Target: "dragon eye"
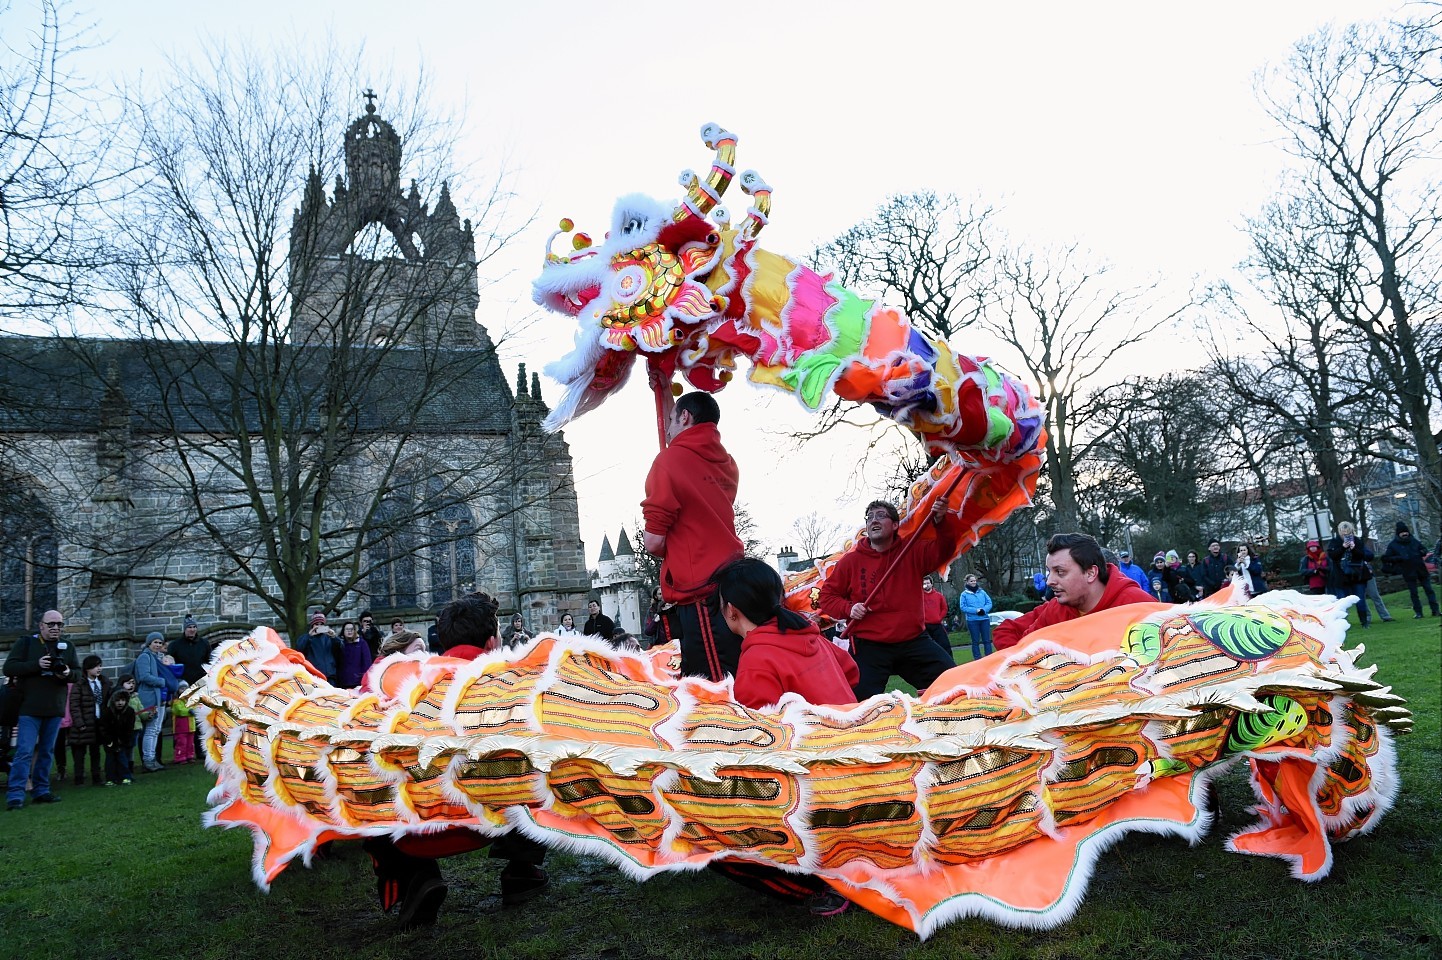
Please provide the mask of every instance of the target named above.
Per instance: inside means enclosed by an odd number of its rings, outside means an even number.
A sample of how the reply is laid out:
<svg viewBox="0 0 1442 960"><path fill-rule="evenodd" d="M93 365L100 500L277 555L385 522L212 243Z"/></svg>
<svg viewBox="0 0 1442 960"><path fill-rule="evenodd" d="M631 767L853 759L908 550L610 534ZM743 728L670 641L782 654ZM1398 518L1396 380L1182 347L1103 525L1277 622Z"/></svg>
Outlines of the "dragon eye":
<svg viewBox="0 0 1442 960"><path fill-rule="evenodd" d="M627 219L623 227L623 233L628 234L634 233L642 229L643 225L643 221L637 217L632 217Z"/></svg>

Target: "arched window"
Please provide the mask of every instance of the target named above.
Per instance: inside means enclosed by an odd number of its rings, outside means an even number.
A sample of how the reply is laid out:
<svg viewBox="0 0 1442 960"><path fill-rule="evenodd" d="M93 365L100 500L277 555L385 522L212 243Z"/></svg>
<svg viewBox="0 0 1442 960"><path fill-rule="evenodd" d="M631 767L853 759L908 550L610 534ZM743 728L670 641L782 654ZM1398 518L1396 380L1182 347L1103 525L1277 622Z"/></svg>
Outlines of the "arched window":
<svg viewBox="0 0 1442 960"><path fill-rule="evenodd" d="M432 593L432 602L436 605L444 604L474 588L477 562L476 527L469 508L461 503L452 503L439 511L431 520L429 529Z"/></svg>
<svg viewBox="0 0 1442 960"><path fill-rule="evenodd" d="M371 605L384 609L411 608L417 606L417 595L415 569L415 537L403 520L412 512L389 498L378 509L373 522L373 538L367 549L367 562L372 568L367 587Z"/></svg>
<svg viewBox="0 0 1442 960"><path fill-rule="evenodd" d="M0 632L12 634L32 632L38 628L39 617L44 611L58 607L57 561L58 552L50 515L38 498L24 493L4 498L4 512L0 516Z"/></svg>

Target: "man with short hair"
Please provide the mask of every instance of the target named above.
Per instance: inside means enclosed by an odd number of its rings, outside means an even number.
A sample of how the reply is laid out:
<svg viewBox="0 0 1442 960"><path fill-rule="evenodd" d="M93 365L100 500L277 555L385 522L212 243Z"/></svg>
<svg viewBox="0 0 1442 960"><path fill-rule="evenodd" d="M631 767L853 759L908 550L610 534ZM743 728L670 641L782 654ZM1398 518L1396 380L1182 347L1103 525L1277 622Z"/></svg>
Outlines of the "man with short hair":
<svg viewBox="0 0 1442 960"><path fill-rule="evenodd" d="M582 628L583 635L597 637L611 643L616 628L613 620L602 613L602 607L598 600L592 598L588 603L588 611L589 615Z"/></svg>
<svg viewBox="0 0 1442 960"><path fill-rule="evenodd" d="M23 686L16 729L16 751L11 763L7 788L7 811L24 808L27 780L33 785L32 802L42 804L58 802L60 798L51 790L50 777L55 742L65 713L70 682L78 672L79 666L73 645L61 635L65 620L57 610L46 610L41 618L39 631L35 636L17 639L3 665L4 676L22 679Z"/></svg>
<svg viewBox="0 0 1442 960"><path fill-rule="evenodd" d="M1155 602L1155 598L1122 573L1116 566L1107 563L1100 546L1094 538L1081 533L1055 534L1047 543L1047 583L1054 597L1021 617L1004 621L994 629L994 645L998 650L1014 646L1024 638L1037 630L1096 612L1135 603Z"/></svg>
<svg viewBox="0 0 1442 960"><path fill-rule="evenodd" d="M896 673L921 692L955 663L953 655L944 654L926 630L922 614L922 578L952 560L962 529L959 519L947 511L945 499L938 497L929 515L936 532L932 538L919 540L909 547L896 536L901 522L896 507L885 501L874 501L865 508L865 537L839 559L820 588L819 605L822 612L836 620L847 620L853 655L861 676L855 692L860 701L883 691L889 678ZM922 530L913 535L922 538Z"/></svg>
<svg viewBox="0 0 1442 960"><path fill-rule="evenodd" d="M1204 599L1219 591L1229 579L1233 560L1223 552L1220 541L1216 539L1209 540L1207 555L1201 560L1202 594Z"/></svg>
<svg viewBox="0 0 1442 960"><path fill-rule="evenodd" d="M678 398L667 421L667 447L657 455L645 480L646 495L641 505L644 520L643 547L661 560L660 585L664 601L673 605L680 624L681 674L705 676L714 681L735 673L742 643L727 626L715 602L715 587L711 579L718 568L744 554L744 546L735 533L734 506L739 480L739 468L721 443L718 429L720 410L714 398L705 392L694 392Z"/></svg>
<svg viewBox="0 0 1442 960"><path fill-rule="evenodd" d="M362 846L371 857L383 912L399 905L398 921L404 930L433 925L448 892L436 860L440 858L491 846L491 856L509 861L500 876L503 906L514 906L540 895L550 883L543 866L547 848L513 831L492 839L465 828L454 828L438 832L406 836L397 841L385 835L362 840ZM470 659L500 649L496 599L479 592L456 598L441 609L435 623L439 642L462 659Z"/></svg>
<svg viewBox="0 0 1442 960"><path fill-rule="evenodd" d="M375 660L379 652L381 642L383 637L376 625L373 613L368 609L362 611L359 617L359 632L361 637L366 643L370 651L371 661Z"/></svg>

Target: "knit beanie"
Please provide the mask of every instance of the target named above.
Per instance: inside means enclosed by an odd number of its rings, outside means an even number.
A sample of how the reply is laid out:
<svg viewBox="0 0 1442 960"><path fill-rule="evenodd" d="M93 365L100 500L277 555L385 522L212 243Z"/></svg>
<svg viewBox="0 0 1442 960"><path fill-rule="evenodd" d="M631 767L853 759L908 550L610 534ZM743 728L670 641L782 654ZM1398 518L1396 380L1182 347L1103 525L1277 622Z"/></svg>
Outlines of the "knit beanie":
<svg viewBox="0 0 1442 960"><path fill-rule="evenodd" d="M1395 532L1399 534L1406 532L1410 533L1409 528L1405 522L1401 521L1397 521L1395 528Z"/></svg>

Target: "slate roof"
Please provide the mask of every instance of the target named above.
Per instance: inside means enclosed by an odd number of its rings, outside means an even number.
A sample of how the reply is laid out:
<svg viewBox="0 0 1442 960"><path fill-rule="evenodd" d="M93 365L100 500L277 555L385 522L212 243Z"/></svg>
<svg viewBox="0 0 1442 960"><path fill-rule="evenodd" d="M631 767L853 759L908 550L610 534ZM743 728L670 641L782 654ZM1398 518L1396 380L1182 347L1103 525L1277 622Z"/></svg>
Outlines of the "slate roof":
<svg viewBox="0 0 1442 960"><path fill-rule="evenodd" d="M423 434L510 433L514 395L492 349L357 348L346 352L319 346L288 346L263 353L234 343L176 342L113 339L0 337L0 432L90 433L105 420L119 427L126 418L134 431L168 430L170 421L185 432L227 432L233 404L239 401L253 430L256 426L266 380L283 380L274 400L281 423L300 430L317 425L325 396L325 377L360 368L357 390L340 394L354 397L355 430L383 432L401 427ZM246 365L282 371L277 378L248 373Z"/></svg>

